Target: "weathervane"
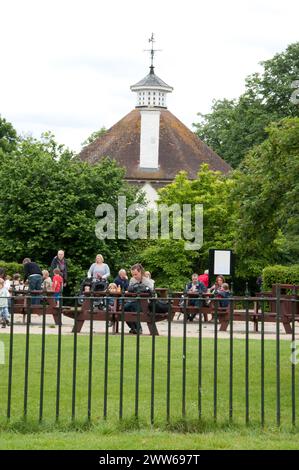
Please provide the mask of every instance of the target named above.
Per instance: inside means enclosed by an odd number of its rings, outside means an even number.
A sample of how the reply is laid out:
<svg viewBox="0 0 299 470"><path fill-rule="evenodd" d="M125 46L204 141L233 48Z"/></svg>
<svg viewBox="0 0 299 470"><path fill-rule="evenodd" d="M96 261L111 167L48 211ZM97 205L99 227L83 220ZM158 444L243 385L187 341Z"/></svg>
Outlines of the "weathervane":
<svg viewBox="0 0 299 470"><path fill-rule="evenodd" d="M155 52L160 51L162 50L160 49L154 49L154 44L155 40L154 37L154 33L152 33L151 38L148 39L148 42L152 43L152 45L151 49L144 51L150 52L151 56L151 60L150 73L154 74L154 68L153 61Z"/></svg>

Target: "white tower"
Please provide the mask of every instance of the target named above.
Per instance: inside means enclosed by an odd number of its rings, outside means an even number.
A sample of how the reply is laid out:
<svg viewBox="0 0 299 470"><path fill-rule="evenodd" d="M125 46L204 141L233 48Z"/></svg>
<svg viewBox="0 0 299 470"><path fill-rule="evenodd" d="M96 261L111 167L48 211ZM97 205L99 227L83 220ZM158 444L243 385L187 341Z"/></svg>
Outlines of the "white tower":
<svg viewBox="0 0 299 470"><path fill-rule="evenodd" d="M154 72L153 60L155 51L153 48L154 38L153 33L150 41L152 44L150 73L143 79L129 88L137 94L137 99L136 108L140 109L141 119L140 142L140 159L139 164L140 168L145 169L158 170L159 166L159 142L160 120L160 109L166 109L166 94L172 92L173 88L168 85L159 78Z"/></svg>

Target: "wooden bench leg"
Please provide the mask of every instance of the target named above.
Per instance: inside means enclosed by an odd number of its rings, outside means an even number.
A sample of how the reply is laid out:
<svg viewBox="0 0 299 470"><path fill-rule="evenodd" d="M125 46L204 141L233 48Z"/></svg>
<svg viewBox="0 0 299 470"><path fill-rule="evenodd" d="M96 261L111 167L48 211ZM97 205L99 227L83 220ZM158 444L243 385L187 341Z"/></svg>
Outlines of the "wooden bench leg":
<svg viewBox="0 0 299 470"><path fill-rule="evenodd" d="M159 333L156 326L156 323L148 322L147 324L151 335L159 336Z"/></svg>
<svg viewBox="0 0 299 470"><path fill-rule="evenodd" d="M77 333L81 333L80 332L83 326L85 320L78 320L77 318L77 323L75 323L73 328L72 330L73 334L76 330ZM75 331L75 327L76 325L76 329Z"/></svg>
<svg viewBox="0 0 299 470"><path fill-rule="evenodd" d="M283 324L286 334L292 334L292 329L291 325L289 321L283 321Z"/></svg>
<svg viewBox="0 0 299 470"><path fill-rule="evenodd" d="M53 318L56 326L57 325L58 327L59 323L59 318L58 314L54 313L56 314L53 314ZM62 325L62 322L61 323Z"/></svg>
<svg viewBox="0 0 299 470"><path fill-rule="evenodd" d="M229 320L224 319L220 319L220 327L219 331L227 331L227 329L229 324Z"/></svg>

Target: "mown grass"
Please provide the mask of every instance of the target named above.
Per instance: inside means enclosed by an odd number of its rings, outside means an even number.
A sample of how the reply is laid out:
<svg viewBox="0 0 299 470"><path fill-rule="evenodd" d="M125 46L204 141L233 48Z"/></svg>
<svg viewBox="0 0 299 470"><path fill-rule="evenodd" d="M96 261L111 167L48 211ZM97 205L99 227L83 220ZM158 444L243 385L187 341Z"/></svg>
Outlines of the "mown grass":
<svg viewBox="0 0 299 470"><path fill-rule="evenodd" d="M249 426L245 426L245 340L234 340L233 384L233 422L229 424L229 340L218 340L217 393L217 421L214 420L214 340L204 338L202 346L202 385L201 396L202 412L199 420L198 396L198 338L187 338L186 361L186 415L182 417L183 372L183 342L181 338L171 338L171 363L170 421L166 421L167 371L167 337L155 338L155 352L154 423L151 422L152 337L140 336L140 359L138 407L138 420L135 419L136 363L136 337L126 336L124 353L123 420L119 420L121 346L120 336L109 336L107 406L107 418L104 420L105 335L93 336L93 353L91 411L91 422L87 421L88 403L89 336L78 336L78 349L76 383L76 416L72 423L73 336L62 336L59 420L56 420L57 365L57 336L46 336L43 418L39 424L40 397L41 335L30 336L27 415L25 421L23 415L24 399L25 335L14 335L11 418L6 420L7 404L9 336L2 334L1 339L5 342L6 364L0 366L0 448L100 448L122 449L145 448L173 449L230 448L298 448L298 429L292 426L292 413L290 344L287 340L280 343L280 354L281 426L276 428L276 343L268 340L265 344L265 429L261 430L261 341L251 339L249 346ZM298 366L295 371L298 383ZM298 409L298 395L295 402Z"/></svg>

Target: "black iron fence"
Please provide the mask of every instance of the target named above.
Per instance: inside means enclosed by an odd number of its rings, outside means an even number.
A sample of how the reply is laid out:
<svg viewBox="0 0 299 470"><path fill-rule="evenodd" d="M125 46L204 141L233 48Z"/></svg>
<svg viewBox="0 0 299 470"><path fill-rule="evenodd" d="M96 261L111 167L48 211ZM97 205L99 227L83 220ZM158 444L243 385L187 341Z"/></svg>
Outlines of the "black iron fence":
<svg viewBox="0 0 299 470"><path fill-rule="evenodd" d="M208 419L232 422L284 424L296 425L296 409L298 402L296 391L297 366L296 331L299 319L299 300L295 292L282 296L279 288L274 295L230 297L223 306L223 299L204 296L173 294L161 300L140 295L130 298L118 295L111 304L106 296L69 297L60 299L59 304L49 295L40 295L36 304L36 296L14 296L11 300L9 328L1 330L2 362L0 356L0 420L34 419L42 420L111 419L138 418L152 423L177 419ZM143 331L138 327L132 331L132 324L142 325ZM127 309L128 302L134 302L134 308Z"/></svg>

